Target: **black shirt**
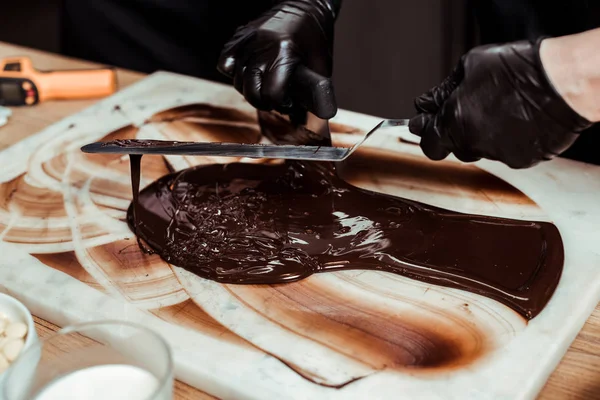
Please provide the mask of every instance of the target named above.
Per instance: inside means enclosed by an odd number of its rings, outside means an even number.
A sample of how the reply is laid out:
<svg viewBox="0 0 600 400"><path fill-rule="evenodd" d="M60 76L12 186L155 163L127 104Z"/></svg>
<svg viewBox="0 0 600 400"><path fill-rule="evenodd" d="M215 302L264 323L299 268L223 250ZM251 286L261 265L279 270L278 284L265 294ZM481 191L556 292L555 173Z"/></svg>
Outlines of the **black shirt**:
<svg viewBox="0 0 600 400"><path fill-rule="evenodd" d="M153 72L160 69L217 81L227 81L216 69L218 57L223 46L230 38L237 27L250 21L269 8L272 0L64 0L62 16L62 52L68 55L147 73Z"/></svg>

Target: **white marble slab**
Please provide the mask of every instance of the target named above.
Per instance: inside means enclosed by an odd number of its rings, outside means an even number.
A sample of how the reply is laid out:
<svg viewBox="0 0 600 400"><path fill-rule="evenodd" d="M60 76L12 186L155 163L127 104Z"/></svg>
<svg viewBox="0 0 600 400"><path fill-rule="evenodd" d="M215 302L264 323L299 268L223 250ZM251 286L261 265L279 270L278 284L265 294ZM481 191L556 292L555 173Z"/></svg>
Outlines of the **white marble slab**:
<svg viewBox="0 0 600 400"><path fill-rule="evenodd" d="M56 217L55 224L63 224L72 237L60 243L0 243L0 289L23 301L34 314L60 325L99 319L125 319L145 324L163 334L174 349L178 379L224 399L335 399L339 398L500 399L530 399L535 397L600 299L600 253L597 246L600 222L600 168L560 159L523 171L511 170L497 163L479 162L478 167L503 179L527 194L559 228L565 244L565 268L558 288L545 310L526 325L513 312L493 301L476 295L420 283L379 273L365 273L359 277L351 272L321 275L310 282L334 293L348 293L364 302L398 314L413 310L404 302L383 292L399 293L451 313L464 300L473 305L472 321L491 335L496 349L475 363L445 371L428 374L407 370L372 368L314 340L320 337L318 332L308 338L300 334L304 328L296 327L295 333L284 332L265 317L268 311L256 311L265 304L259 302L249 307L242 288L233 293L221 285L194 277L176 268L163 273L174 275L168 290L159 296L139 298L124 290L102 266L102 258L90 257L89 248L133 238L114 210L115 219L105 217L86 196L85 187L94 183L73 184L68 175L92 171L86 164L71 163L64 171L49 161L66 152L65 160L77 156L77 146L103 138L106 133L130 124L141 125L146 118L169 107L198 102L209 102L252 112L251 108L230 88L172 74L157 73L93 107L56 124L0 153L5 168L0 172L0 183L17 182L20 178L28 185L61 193L69 218ZM507 203L472 201L408 188L398 195L453 209L520 218L543 218L537 207L514 207ZM179 326L155 311L187 302L194 304L231 331L253 345L225 339L189 326ZM89 257L91 261L82 267L96 281L92 286L47 265L28 253L49 254L58 251L74 251L78 259ZM340 110L334 120L367 130L378 122L377 118ZM368 145L422 157L418 147L393 142L383 135L369 141ZM7 210L0 210L0 224L31 226L48 223ZM330 384L344 383L355 377L363 378L338 389L320 385L304 378L286 365L282 359ZM102 234L89 238L79 232L79 227L94 224L102 229ZM127 184L128 175L109 171L117 183ZM184 168L194 161L178 159L171 161L176 168ZM380 286L379 292L364 291L359 284ZM51 168L60 169L62 178L53 175ZM146 137L160 134L145 129ZM114 113L114 105L120 105L122 111Z"/></svg>

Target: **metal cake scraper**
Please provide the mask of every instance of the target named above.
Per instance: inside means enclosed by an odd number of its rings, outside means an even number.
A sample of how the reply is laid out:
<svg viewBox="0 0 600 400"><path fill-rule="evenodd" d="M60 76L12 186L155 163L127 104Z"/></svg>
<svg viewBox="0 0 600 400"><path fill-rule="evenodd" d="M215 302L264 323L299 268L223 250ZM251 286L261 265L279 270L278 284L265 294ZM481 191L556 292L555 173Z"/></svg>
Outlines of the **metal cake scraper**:
<svg viewBox="0 0 600 400"><path fill-rule="evenodd" d="M80 149L86 153L104 153L144 155L142 154L169 155L219 156L230 157L266 158L315 161L325 161L338 162L346 159L375 132L379 129L387 127L408 125L408 120L383 120L352 146L347 148L343 147L304 145L293 145L247 144L212 142L181 142L154 140L119 140L108 142L97 142L85 145Z"/></svg>

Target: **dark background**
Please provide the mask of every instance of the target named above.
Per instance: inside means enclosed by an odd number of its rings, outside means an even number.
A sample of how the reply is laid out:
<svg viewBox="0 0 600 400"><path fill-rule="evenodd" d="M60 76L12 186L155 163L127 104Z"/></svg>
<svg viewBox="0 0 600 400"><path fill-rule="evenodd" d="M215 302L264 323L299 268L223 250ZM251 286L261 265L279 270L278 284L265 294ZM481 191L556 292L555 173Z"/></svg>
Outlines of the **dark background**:
<svg viewBox="0 0 600 400"><path fill-rule="evenodd" d="M413 112L412 99L439 82L444 77L463 51L465 20L463 16L463 0L376 0L376 8L373 0L347 0L344 5L336 29L336 40L334 80L339 104L343 108L390 118L409 118ZM60 0L21 0L3 5L0 29L0 40L12 43L59 53L58 9Z"/></svg>

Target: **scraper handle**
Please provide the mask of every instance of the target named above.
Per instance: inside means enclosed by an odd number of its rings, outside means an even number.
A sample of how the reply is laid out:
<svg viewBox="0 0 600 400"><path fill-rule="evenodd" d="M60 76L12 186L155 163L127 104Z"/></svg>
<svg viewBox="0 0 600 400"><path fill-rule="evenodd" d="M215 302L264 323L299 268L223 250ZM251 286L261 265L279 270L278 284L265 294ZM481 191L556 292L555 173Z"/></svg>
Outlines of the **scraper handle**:
<svg viewBox="0 0 600 400"><path fill-rule="evenodd" d="M294 104L297 104L318 117L322 119L331 119L337 114L337 105L334 92L333 84L330 78L323 77L305 66L301 65L296 68L293 76L290 91L290 95Z"/></svg>

